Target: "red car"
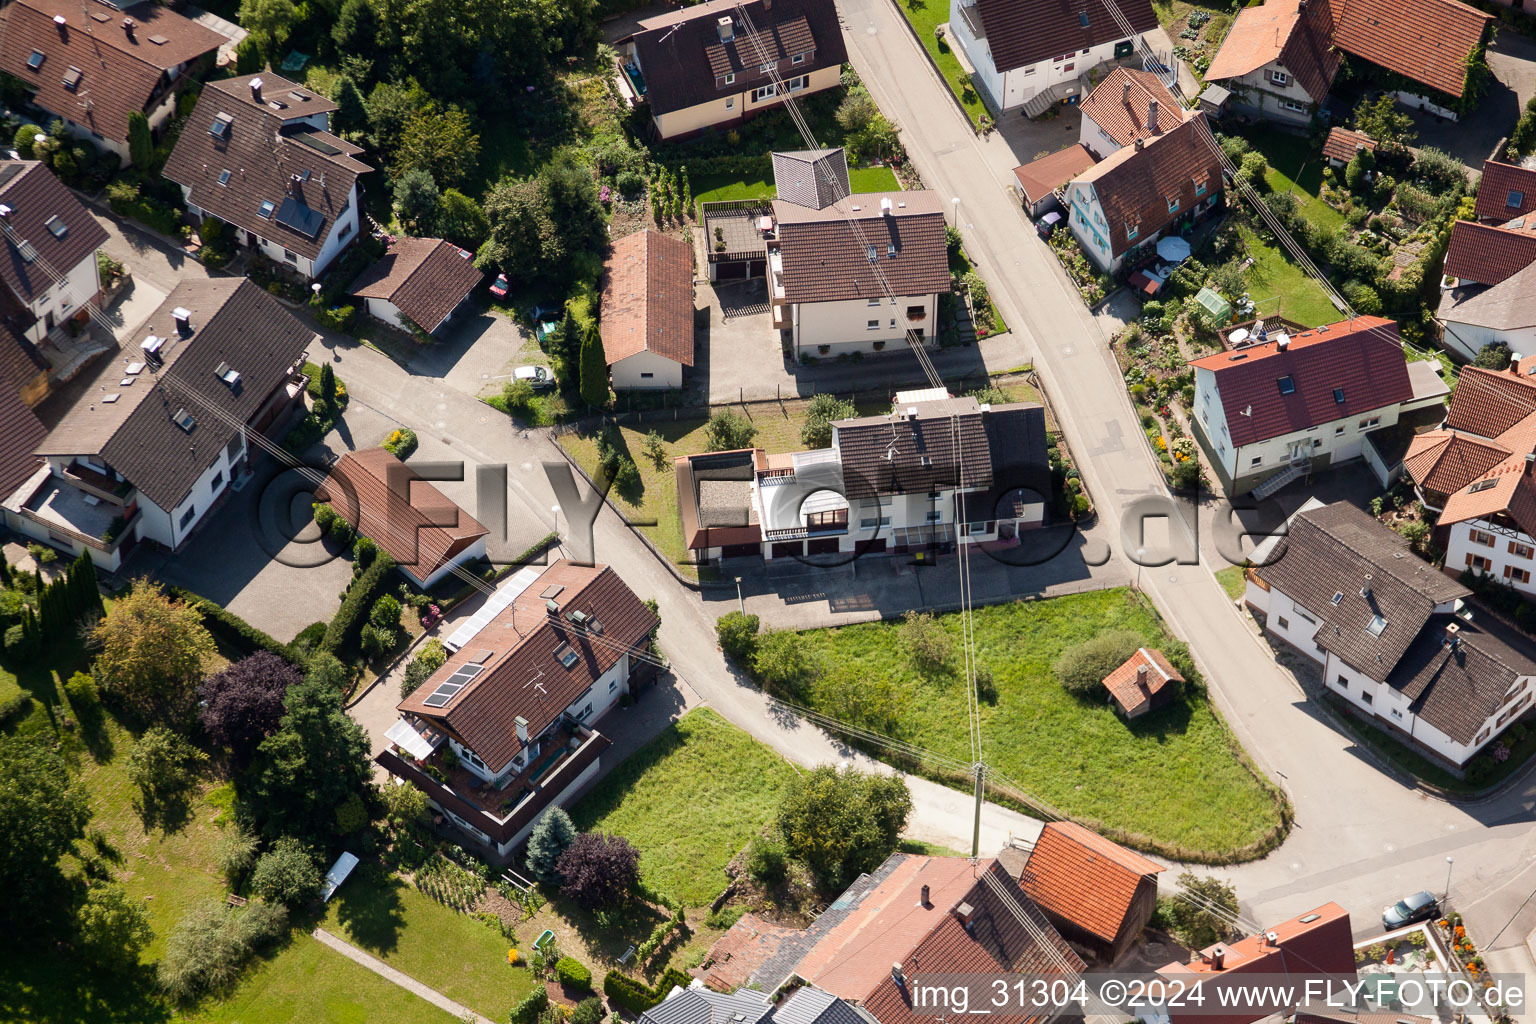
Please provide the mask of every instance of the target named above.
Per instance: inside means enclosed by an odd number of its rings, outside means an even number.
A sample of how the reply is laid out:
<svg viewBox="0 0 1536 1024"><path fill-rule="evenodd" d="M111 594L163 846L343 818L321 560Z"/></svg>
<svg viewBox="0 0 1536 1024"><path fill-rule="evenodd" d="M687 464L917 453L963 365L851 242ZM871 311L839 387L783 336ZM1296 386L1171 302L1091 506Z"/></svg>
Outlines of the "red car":
<svg viewBox="0 0 1536 1024"><path fill-rule="evenodd" d="M509 281L505 273L500 273L494 282L490 287L490 293L497 298L503 298L507 295L509 287Z"/></svg>

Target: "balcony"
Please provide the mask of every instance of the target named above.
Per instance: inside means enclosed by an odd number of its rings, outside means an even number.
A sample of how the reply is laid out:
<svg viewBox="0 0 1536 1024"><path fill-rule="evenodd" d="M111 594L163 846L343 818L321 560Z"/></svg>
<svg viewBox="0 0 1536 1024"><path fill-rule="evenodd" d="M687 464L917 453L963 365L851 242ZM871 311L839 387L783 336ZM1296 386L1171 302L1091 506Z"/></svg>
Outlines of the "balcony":
<svg viewBox="0 0 1536 1024"><path fill-rule="evenodd" d="M906 309L905 315L908 322L920 322L925 320L927 313L926 308L922 306L911 306Z"/></svg>
<svg viewBox="0 0 1536 1024"><path fill-rule="evenodd" d="M29 498L16 510L19 514L40 524L51 532L108 553L116 552L130 532L140 512L136 503L125 506L103 501L95 495L60 477L49 475L43 476Z"/></svg>
<svg viewBox="0 0 1536 1024"><path fill-rule="evenodd" d="M134 489L129 481L118 481L111 476L92 469L78 462L73 462L64 468L60 475L80 489L99 498L117 505L124 505Z"/></svg>
<svg viewBox="0 0 1536 1024"><path fill-rule="evenodd" d="M496 784L489 783L460 764L446 767L446 744L423 763L426 771L443 782L454 794L491 817L501 821L528 797L539 792L595 733L590 729L575 723L566 723L544 735L540 741L541 749L529 764L498 779Z"/></svg>

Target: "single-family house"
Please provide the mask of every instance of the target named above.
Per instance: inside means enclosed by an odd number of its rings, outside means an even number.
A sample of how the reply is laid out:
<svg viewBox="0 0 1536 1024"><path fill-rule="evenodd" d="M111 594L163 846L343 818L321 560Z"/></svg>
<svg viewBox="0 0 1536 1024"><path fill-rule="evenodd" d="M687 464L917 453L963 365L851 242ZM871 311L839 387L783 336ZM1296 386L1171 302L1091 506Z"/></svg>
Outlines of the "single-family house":
<svg viewBox="0 0 1536 1024"><path fill-rule="evenodd" d="M1320 665L1325 688L1353 713L1438 763L1458 772L1529 707L1536 668L1536 650L1529 639L1468 600L1472 591L1413 554L1404 538L1347 502L1304 508L1290 519L1283 546L1266 541L1255 550L1244 601L1264 622L1264 629Z"/></svg>
<svg viewBox="0 0 1536 1024"><path fill-rule="evenodd" d="M1110 274L1120 269L1127 253L1155 243L1161 235L1205 216L1220 202L1224 187L1219 152L1211 141L1203 113L1196 113L1172 127L1133 140L1069 182L1066 189L1071 211L1068 223L1083 249L1098 268Z"/></svg>
<svg viewBox="0 0 1536 1024"><path fill-rule="evenodd" d="M1472 361L1481 349L1494 342L1505 342L1513 352L1528 353L1536 350L1536 218L1524 213L1500 224L1459 220L1454 222L1444 263L1439 305L1436 311L1446 349L1463 358ZM1524 196L1510 189L1503 200L1524 206ZM1499 197L1480 198L1492 210Z"/></svg>
<svg viewBox="0 0 1536 1024"><path fill-rule="evenodd" d="M1363 132L1336 126L1331 128L1324 142L1322 152L1331 167L1342 168L1348 164L1362 151L1375 152L1378 142Z"/></svg>
<svg viewBox="0 0 1536 1024"><path fill-rule="evenodd" d="M788 96L803 96L836 87L847 56L835 7L825 0L712 0L640 20L636 33L618 43L623 61L619 87L633 105L645 105L658 138L676 140L731 126L764 111L777 108Z"/></svg>
<svg viewBox="0 0 1536 1024"><path fill-rule="evenodd" d="M39 161L0 161L0 231L4 236L5 259L0 261L0 286L9 294L0 298L7 328L34 346L48 346L51 335L71 320L85 321L100 303L101 287L96 251L109 237L82 202ZM64 364L55 368L61 377L72 376L72 368ZM34 386L37 401L48 388L45 380L39 390ZM26 348L29 362L36 353L36 348Z"/></svg>
<svg viewBox="0 0 1536 1024"><path fill-rule="evenodd" d="M1065 207L1062 200L1063 188L1070 180L1090 168L1096 161L1093 153L1080 142L1014 169L1017 190L1027 214L1035 221L1049 213L1063 211Z"/></svg>
<svg viewBox="0 0 1536 1024"><path fill-rule="evenodd" d="M1515 219L1536 212L1536 169L1487 159L1483 165L1476 199L1475 216L1481 223L1506 224Z"/></svg>
<svg viewBox="0 0 1536 1024"><path fill-rule="evenodd" d="M1430 363L1406 362L1395 321L1374 317L1360 317L1294 334L1281 331L1267 332L1264 341L1190 361L1195 373L1194 433L1227 494L1265 497L1311 470L1364 457L1380 477L1386 472L1385 461L1368 440L1377 432L1390 433L1407 414L1439 409L1449 389Z"/></svg>
<svg viewBox="0 0 1536 1024"><path fill-rule="evenodd" d="M47 462L5 502L5 524L18 533L76 554L87 551L100 568L114 571L133 544L148 540L171 550L179 548L238 477L247 471L253 437L281 433L304 394L303 362L318 336L265 291L242 277L182 281L131 335L131 343L101 359L69 410L33 450Z"/></svg>
<svg viewBox="0 0 1536 1024"><path fill-rule="evenodd" d="M776 1015L774 1005L765 994L744 987L733 993L720 992L695 983L686 988L674 987L661 1002L640 1014L639 1024L761 1024Z"/></svg>
<svg viewBox="0 0 1536 1024"><path fill-rule="evenodd" d="M385 255L365 270L351 285L350 293L362 299L368 314L387 324L409 331L416 329L430 335L438 335L463 308L485 276L474 265L473 254L443 239L400 237L391 242Z"/></svg>
<svg viewBox="0 0 1536 1024"><path fill-rule="evenodd" d="M1131 0L1117 4L1125 24L1095 0L950 0L949 38L974 70L969 79L994 115L1022 107L1026 116L1037 116L1054 103L1087 92L1088 73L1106 62L1134 59L1144 34L1159 27L1150 0Z"/></svg>
<svg viewBox="0 0 1536 1024"><path fill-rule="evenodd" d="M1451 495L1467 487L1507 459L1536 450L1536 356L1527 356L1502 372L1467 365L1462 370L1442 424L1414 436L1403 464L1423 505L1440 512Z"/></svg>
<svg viewBox="0 0 1536 1024"><path fill-rule="evenodd" d="M1296 124L1306 125L1327 96L1339 68L1340 56L1332 47L1333 13L1329 0L1267 0L1263 5L1242 7L1205 74L1206 82L1218 83L1230 94L1223 103L1223 111Z"/></svg>
<svg viewBox="0 0 1536 1024"><path fill-rule="evenodd" d="M1157 907L1157 875L1166 868L1071 821L1059 821L1046 824L1018 872L1018 884L1064 938L1077 947L1085 948L1104 965L1112 964L1137 940Z"/></svg>
<svg viewBox="0 0 1536 1024"><path fill-rule="evenodd" d="M1470 572L1491 577L1528 596L1536 596L1536 586L1532 586L1532 572L1536 567L1536 477L1536 452L1524 452L1505 459L1462 488L1447 495L1436 526L1436 535L1445 545L1445 568L1448 573Z"/></svg>
<svg viewBox="0 0 1536 1024"><path fill-rule="evenodd" d="M1112 71L1081 103L1080 144L1093 153L1095 159L1102 159L1128 146L1163 134L1187 120L1193 113L1185 110L1155 73L1121 67Z"/></svg>
<svg viewBox="0 0 1536 1024"><path fill-rule="evenodd" d="M443 641L451 654L443 666L397 705L401 716L385 735L390 744L375 759L399 784L415 784L458 831L463 841L499 863L506 863L546 808L571 804L601 771L601 757L612 741L595 728L632 688L654 673L649 641L660 621L609 566L580 566L562 558L547 567L527 566L500 585L478 612Z"/></svg>
<svg viewBox="0 0 1536 1024"><path fill-rule="evenodd" d="M146 117L152 138L159 138L175 114L178 97L200 72L212 66L214 53L229 39L159 3L143 2L122 6L97 0L14 0L0 14L0 70L20 83L36 106L61 119L72 136L117 155L125 166L131 162L129 118L136 113Z"/></svg>
<svg viewBox="0 0 1536 1024"><path fill-rule="evenodd" d="M318 278L340 252L358 236L360 196L357 178L373 169L357 159L363 150L329 132L329 114L338 108L327 98L269 72L207 82L163 170L164 176L181 186L190 213L196 221L211 216L232 227L236 243L253 248L306 279Z"/></svg>
<svg viewBox="0 0 1536 1024"><path fill-rule="evenodd" d="M1330 0L1334 22L1332 40L1334 48L1403 76L1420 86L1400 89L1396 94L1401 103L1455 120L1458 115L1452 104L1463 97L1469 66L1480 56L1492 16L1457 0Z"/></svg>
<svg viewBox="0 0 1536 1024"><path fill-rule="evenodd" d="M1103 679L1102 683L1120 714L1129 719L1137 718L1159 709L1173 701L1185 679L1159 649L1140 648Z"/></svg>
<svg viewBox="0 0 1536 1024"><path fill-rule="evenodd" d="M694 366L694 282L693 247L686 241L646 228L613 242L605 262L600 304L600 334L614 390L682 387L685 368Z"/></svg>
<svg viewBox="0 0 1536 1024"><path fill-rule="evenodd" d="M776 455L753 449L679 457L674 465L685 542L698 561L759 554L766 559L809 555L949 550L955 543L1018 543L1021 532L1044 526L1050 482L1043 407L1033 403L984 406L971 397L953 398L941 389L898 393L891 414L835 421L830 449Z"/></svg>
<svg viewBox="0 0 1536 1024"><path fill-rule="evenodd" d="M369 448L344 453L315 492L316 500L326 502L359 534L373 539L395 562L398 568L419 588L426 589L452 572L456 567L485 557L487 529L430 483L421 479L415 470L384 448Z"/></svg>

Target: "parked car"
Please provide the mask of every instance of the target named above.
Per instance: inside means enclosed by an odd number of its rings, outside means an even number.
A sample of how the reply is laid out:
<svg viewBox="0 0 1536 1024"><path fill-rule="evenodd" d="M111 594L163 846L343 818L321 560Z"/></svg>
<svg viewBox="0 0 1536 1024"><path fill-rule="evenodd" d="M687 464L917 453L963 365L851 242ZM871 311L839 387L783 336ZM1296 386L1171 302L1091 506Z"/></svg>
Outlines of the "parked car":
<svg viewBox="0 0 1536 1024"><path fill-rule="evenodd" d="M530 365L516 368L514 372L514 379L529 381L535 391L545 391L555 387L556 379L551 375L546 367Z"/></svg>
<svg viewBox="0 0 1536 1024"><path fill-rule="evenodd" d="M490 293L497 298L503 298L507 295L509 288L509 281L506 273L500 273L490 287Z"/></svg>
<svg viewBox="0 0 1536 1024"><path fill-rule="evenodd" d="M545 306L540 304L534 306L530 312L531 319L536 323L551 322L559 319L563 310L561 305Z"/></svg>
<svg viewBox="0 0 1536 1024"><path fill-rule="evenodd" d="M1383 915L1383 923L1389 931L1435 917L1439 912L1438 900L1430 891L1422 891L1404 898L1391 906L1384 908Z"/></svg>
<svg viewBox="0 0 1536 1024"><path fill-rule="evenodd" d="M1049 239L1054 230L1063 220L1062 214L1056 210L1046 214L1036 221L1037 232L1042 239Z"/></svg>

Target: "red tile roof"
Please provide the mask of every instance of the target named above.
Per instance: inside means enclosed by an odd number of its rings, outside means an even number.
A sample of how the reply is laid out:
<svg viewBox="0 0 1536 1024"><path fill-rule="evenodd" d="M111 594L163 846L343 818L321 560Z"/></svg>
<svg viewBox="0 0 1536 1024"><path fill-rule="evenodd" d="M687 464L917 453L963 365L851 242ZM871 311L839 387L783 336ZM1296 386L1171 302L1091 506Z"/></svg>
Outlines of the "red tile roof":
<svg viewBox="0 0 1536 1024"><path fill-rule="evenodd" d="M1165 133L1182 122L1189 114L1152 72L1117 67L1082 101L1080 109L1084 115L1109 134L1117 146L1129 146L1138 138L1146 138ZM1149 130L1150 110L1153 103L1158 104L1158 119L1156 131Z"/></svg>
<svg viewBox="0 0 1536 1024"><path fill-rule="evenodd" d="M1260 6L1244 7L1238 14L1205 76L1207 81L1220 81L1242 77L1271 63L1277 63L1294 77L1313 101L1320 102L1328 92L1339 65L1339 55L1331 49L1332 15L1325 0L1302 9L1301 0L1270 0Z"/></svg>
<svg viewBox="0 0 1536 1024"><path fill-rule="evenodd" d="M1447 412L1446 427L1495 440L1512 431L1536 411L1536 378L1513 370L1499 371L1467 366L1462 369Z"/></svg>
<svg viewBox="0 0 1536 1024"><path fill-rule="evenodd" d="M1495 442L1478 438L1452 430L1434 430L1417 434L1410 442L1404 461L1404 467L1415 484L1429 491L1446 494L1466 486L1508 457L1512 452Z"/></svg>
<svg viewBox="0 0 1536 1024"><path fill-rule="evenodd" d="M483 273L475 267L472 254L442 239L401 237L391 244L385 256L363 272L351 286L353 295L389 301L421 328L430 333L438 328L483 279Z"/></svg>
<svg viewBox="0 0 1536 1024"><path fill-rule="evenodd" d="M1046 824L1020 874L1018 882L1028 896L1044 910L1065 919L1110 943L1117 938L1143 879L1161 872L1165 868L1075 823L1064 821Z"/></svg>
<svg viewBox="0 0 1536 1024"><path fill-rule="evenodd" d="M1378 143L1365 133L1341 127L1332 127L1326 139L1322 150L1324 157L1347 163L1353 159L1362 147L1368 151L1375 151Z"/></svg>
<svg viewBox="0 0 1536 1024"><path fill-rule="evenodd" d="M1333 41L1338 48L1454 97L1460 97L1464 89L1468 58L1481 42L1491 16L1455 0L1332 0L1335 21Z"/></svg>
<svg viewBox="0 0 1536 1024"><path fill-rule="evenodd" d="M1498 284L1536 261L1536 232L1514 229L1459 220L1454 223L1444 264L1444 273L1450 276L1486 285Z"/></svg>
<svg viewBox="0 0 1536 1024"><path fill-rule="evenodd" d="M1129 712L1156 698L1173 682L1183 682L1184 678L1168 661L1160 650L1141 648L1103 679L1103 685L1123 710ZM1145 687L1138 683L1138 671L1144 667L1147 671Z"/></svg>
<svg viewBox="0 0 1536 1024"><path fill-rule="evenodd" d="M683 366L694 366L694 274L692 245L647 228L615 241L604 265L605 277L602 291L600 329L606 359L609 365L641 352L651 351Z"/></svg>
<svg viewBox="0 0 1536 1024"><path fill-rule="evenodd" d="M1241 446L1400 403L1412 397L1413 392L1395 321L1362 316L1294 336L1283 351L1275 341L1234 352L1224 352L1194 360L1189 365L1214 372L1232 443ZM1288 378L1293 391L1282 393L1282 382ZM1343 402L1339 401L1335 389L1342 391Z"/></svg>
<svg viewBox="0 0 1536 1024"><path fill-rule="evenodd" d="M1536 211L1536 170L1491 160L1484 163L1476 201L1475 215L1479 220L1496 222L1501 224Z"/></svg>
<svg viewBox="0 0 1536 1024"><path fill-rule="evenodd" d="M733 992L747 983L752 973L765 963L768 957L779 949L785 938L799 933L799 929L777 924L749 912L743 914L731 928L710 947L708 958L710 965L702 977L707 987L722 992Z"/></svg>
<svg viewBox="0 0 1536 1024"><path fill-rule="evenodd" d="M1061 188L1074 177L1093 165L1095 161L1093 154L1079 142L1052 154L1016 168L1013 173L1028 202L1032 204Z"/></svg>
<svg viewBox="0 0 1536 1024"><path fill-rule="evenodd" d="M1125 33L1097 0L978 0L976 6L996 68L1003 72L1126 38ZM1136 33L1148 32L1159 27L1150 0L1120 0L1119 7Z"/></svg>
<svg viewBox="0 0 1536 1024"><path fill-rule="evenodd" d="M317 498L328 502L357 532L373 539L406 571L420 581L428 578L448 561L489 531L430 483L420 479L416 471L383 448L372 448L345 453L317 492Z"/></svg>
<svg viewBox="0 0 1536 1024"><path fill-rule="evenodd" d="M1438 521L1439 525L1445 526L1473 519L1485 519L1501 512L1507 512L1528 535L1536 535L1536 481L1532 475L1536 462L1529 461L1532 457L1523 453L1511 456L1466 486L1449 494Z"/></svg>

